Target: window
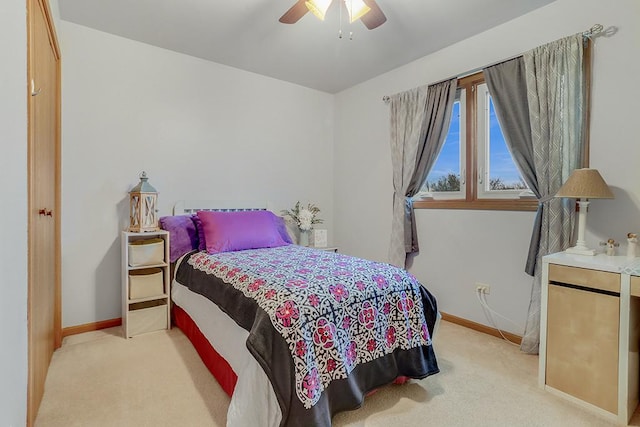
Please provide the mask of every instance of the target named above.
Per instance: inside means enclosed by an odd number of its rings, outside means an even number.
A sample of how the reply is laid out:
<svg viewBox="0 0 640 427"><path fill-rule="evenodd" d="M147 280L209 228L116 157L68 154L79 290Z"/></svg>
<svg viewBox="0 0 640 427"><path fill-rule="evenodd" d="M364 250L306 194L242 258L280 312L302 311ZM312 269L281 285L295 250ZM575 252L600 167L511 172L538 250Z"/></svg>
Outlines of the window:
<svg viewBox="0 0 640 427"><path fill-rule="evenodd" d="M497 198L504 199L515 199L523 197L534 197L533 193L529 190L520 173L508 148L497 118L495 110L487 85L484 83L477 86L477 109L478 115L477 128L479 137L477 141L478 147L478 182L477 197L485 199Z"/></svg>
<svg viewBox="0 0 640 427"><path fill-rule="evenodd" d="M458 86L448 133L440 153L421 190L414 198L414 208L492 209L509 210L536 210L537 201L532 193L527 187L508 149L496 115L494 105L481 72L458 80Z"/></svg>
<svg viewBox="0 0 640 427"><path fill-rule="evenodd" d="M465 101L466 95L464 89L458 89L452 109L451 121L446 139L435 163L428 175L426 181L423 185L421 192L424 196L432 196L436 194L439 199L459 199L464 197L466 187L465 172L465 158L466 146L464 142L466 128L464 124L466 120Z"/></svg>

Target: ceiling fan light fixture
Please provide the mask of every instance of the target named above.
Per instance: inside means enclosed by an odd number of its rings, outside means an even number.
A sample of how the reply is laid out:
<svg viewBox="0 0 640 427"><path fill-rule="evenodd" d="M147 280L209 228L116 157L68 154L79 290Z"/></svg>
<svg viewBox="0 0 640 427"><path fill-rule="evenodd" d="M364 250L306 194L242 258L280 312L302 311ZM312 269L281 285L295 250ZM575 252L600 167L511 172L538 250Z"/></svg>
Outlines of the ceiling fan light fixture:
<svg viewBox="0 0 640 427"><path fill-rule="evenodd" d="M376 28L386 22L387 18L377 4L375 0L339 0L338 6L340 14L340 21L342 21L343 9L341 4L343 1L348 14L351 23L359 19L367 29L371 30ZM310 11L323 21L334 0L296 0L294 4L279 18L279 22L286 24L293 24L297 22Z"/></svg>
<svg viewBox="0 0 640 427"><path fill-rule="evenodd" d="M345 0L345 4L348 11L351 23L359 19L366 14L372 9L364 3L363 0Z"/></svg>
<svg viewBox="0 0 640 427"><path fill-rule="evenodd" d="M309 0L305 2L305 4L309 10L317 17L321 20L324 21L326 13L332 1L333 0Z"/></svg>

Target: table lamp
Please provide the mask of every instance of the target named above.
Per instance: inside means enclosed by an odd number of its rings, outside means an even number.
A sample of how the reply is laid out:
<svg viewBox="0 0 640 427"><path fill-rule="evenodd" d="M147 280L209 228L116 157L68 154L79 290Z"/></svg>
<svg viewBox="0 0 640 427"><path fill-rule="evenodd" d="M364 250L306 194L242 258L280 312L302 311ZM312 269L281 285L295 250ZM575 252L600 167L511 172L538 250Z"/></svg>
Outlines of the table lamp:
<svg viewBox="0 0 640 427"><path fill-rule="evenodd" d="M579 212L578 221L578 237L575 246L565 250L566 253L585 255L595 255L595 250L588 248L584 237L585 233L587 214L589 199L611 199L615 197L597 170L588 168L582 168L574 170L568 179L558 191L554 197L571 198L578 199Z"/></svg>

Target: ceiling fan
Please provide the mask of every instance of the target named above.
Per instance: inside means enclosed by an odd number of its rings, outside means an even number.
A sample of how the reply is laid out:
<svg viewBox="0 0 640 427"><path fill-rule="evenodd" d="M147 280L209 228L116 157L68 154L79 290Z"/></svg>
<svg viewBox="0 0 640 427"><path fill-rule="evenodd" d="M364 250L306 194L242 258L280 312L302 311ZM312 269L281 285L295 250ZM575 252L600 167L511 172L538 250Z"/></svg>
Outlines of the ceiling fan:
<svg viewBox="0 0 640 427"><path fill-rule="evenodd" d="M387 18L377 4L375 0L337 0L344 3L350 16L350 22L360 19L369 30L376 28L385 22ZM310 11L320 19L323 20L327 11L333 0L298 0L291 8L280 17L279 21L282 23L291 24L295 23Z"/></svg>

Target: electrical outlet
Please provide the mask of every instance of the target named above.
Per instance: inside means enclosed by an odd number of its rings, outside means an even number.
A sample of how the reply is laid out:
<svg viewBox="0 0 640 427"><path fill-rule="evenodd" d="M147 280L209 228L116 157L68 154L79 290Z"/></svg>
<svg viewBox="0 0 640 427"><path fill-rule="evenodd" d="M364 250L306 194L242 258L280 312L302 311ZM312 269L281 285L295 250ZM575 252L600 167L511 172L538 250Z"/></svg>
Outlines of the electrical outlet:
<svg viewBox="0 0 640 427"><path fill-rule="evenodd" d="M476 282L476 292L479 292L485 294L490 294L490 286L486 284L478 282Z"/></svg>

